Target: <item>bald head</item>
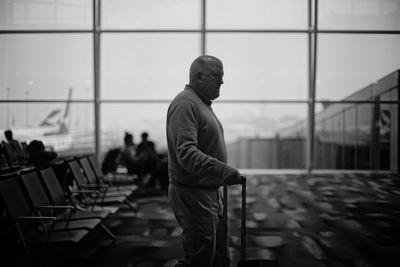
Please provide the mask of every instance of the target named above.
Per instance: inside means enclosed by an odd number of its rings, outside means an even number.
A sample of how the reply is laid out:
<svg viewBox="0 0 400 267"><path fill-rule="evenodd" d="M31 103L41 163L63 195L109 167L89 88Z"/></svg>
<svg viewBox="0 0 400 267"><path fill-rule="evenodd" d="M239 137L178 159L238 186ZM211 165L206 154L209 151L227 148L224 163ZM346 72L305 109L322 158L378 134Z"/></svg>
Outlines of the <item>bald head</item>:
<svg viewBox="0 0 400 267"><path fill-rule="evenodd" d="M214 71L219 68L222 69L223 67L222 62L217 58L213 56L207 55L202 55L195 59L191 65L190 70L190 82L191 84L195 82L198 77L199 73L208 73Z"/></svg>
<svg viewBox="0 0 400 267"><path fill-rule="evenodd" d="M220 92L220 88L223 83L222 77L224 73L223 70L223 65L221 61L217 58L213 56L207 55L203 55L195 59L191 65L190 70L190 80L189 84L193 87L202 92L208 99L213 100L219 97Z"/></svg>

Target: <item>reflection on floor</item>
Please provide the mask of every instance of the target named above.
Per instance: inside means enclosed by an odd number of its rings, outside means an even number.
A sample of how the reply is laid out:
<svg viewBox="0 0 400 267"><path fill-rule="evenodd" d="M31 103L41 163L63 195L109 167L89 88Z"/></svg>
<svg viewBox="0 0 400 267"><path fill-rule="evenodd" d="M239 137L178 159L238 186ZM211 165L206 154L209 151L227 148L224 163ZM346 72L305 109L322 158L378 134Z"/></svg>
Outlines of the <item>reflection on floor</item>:
<svg viewBox="0 0 400 267"><path fill-rule="evenodd" d="M398 176L386 174L324 174L308 176L304 174L280 174L266 175L258 174L249 177L247 191L247 255L249 259L261 259L268 260L265 266L335 266L400 266L400 181ZM169 266L173 264L175 259L181 257L180 236L181 231L176 222L167 201L167 197L158 193L140 190L135 196L140 211L135 215L128 210L122 210L115 216L107 220L106 224L118 237L116 245L112 245L101 231L95 232L87 237L80 245L64 250L55 257L46 259L48 266L112 266L119 267L138 266L142 267ZM229 187L229 225L231 266L235 266L240 254L240 238L241 191L240 187ZM15 264L22 262L15 260Z"/></svg>

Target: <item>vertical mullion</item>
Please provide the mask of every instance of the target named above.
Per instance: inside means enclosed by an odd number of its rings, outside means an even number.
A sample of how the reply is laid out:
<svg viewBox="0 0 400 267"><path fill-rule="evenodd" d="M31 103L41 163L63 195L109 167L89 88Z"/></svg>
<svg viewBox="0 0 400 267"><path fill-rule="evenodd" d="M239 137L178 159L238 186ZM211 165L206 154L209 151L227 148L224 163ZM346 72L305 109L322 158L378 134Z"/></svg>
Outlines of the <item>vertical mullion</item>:
<svg viewBox="0 0 400 267"><path fill-rule="evenodd" d="M202 1L201 5L202 3L201 13L202 11L201 18L201 55L205 55L206 53L206 0L200 0Z"/></svg>
<svg viewBox="0 0 400 267"><path fill-rule="evenodd" d="M313 149L314 129L314 112L315 90L315 85L314 81L315 71L315 67L314 63L315 57L315 42L312 42L316 39L315 32L315 19L317 15L316 12L314 14L313 11L312 0L308 0L308 4L308 63L309 77L308 81L309 85L308 100L308 126L306 138L306 168L309 173L313 170L313 161L314 153ZM314 15L314 24L313 21L313 13Z"/></svg>
<svg viewBox="0 0 400 267"><path fill-rule="evenodd" d="M309 0L308 3L308 92L309 90L308 94L309 96L311 91L312 77L312 0ZM306 168L309 172L311 171L311 167L310 140L310 127L309 127L308 128L306 134L306 145L305 149L306 157ZM308 106L308 115L307 117L308 121L307 125L310 126L310 116L309 112L310 108L310 104L308 100L307 104Z"/></svg>
<svg viewBox="0 0 400 267"><path fill-rule="evenodd" d="M359 169L359 165L358 161L359 155L359 133L358 118L359 108L359 104L355 104L355 135L356 139L355 146L355 168L356 170Z"/></svg>
<svg viewBox="0 0 400 267"><path fill-rule="evenodd" d="M400 71L396 71L398 72L397 77L397 103L396 107L397 111L397 125L395 126L396 125L391 126L391 132L393 132L393 127L397 127L396 131L397 137L396 139L397 143L397 150L395 155L397 159L397 165L395 169L399 174L400 170L400 159L399 155L400 151L400 139L399 134L400 126L399 128L400 122L400 114L399 110L400 102L400 96L399 92L400 86Z"/></svg>
<svg viewBox="0 0 400 267"><path fill-rule="evenodd" d="M358 108L358 104L355 104L354 113L354 123L355 125L354 134L356 138L356 140L354 146L354 169L357 170L358 168L358 114L357 116Z"/></svg>
<svg viewBox="0 0 400 267"><path fill-rule="evenodd" d="M313 43L311 51L312 53L312 62L311 66L312 71L311 76L312 77L310 89L309 100L309 158L309 162L308 171L311 172L313 168L314 150L315 123L315 100L316 84L317 62L317 50L318 28L318 0L315 0L314 9L314 13L313 36Z"/></svg>
<svg viewBox="0 0 400 267"><path fill-rule="evenodd" d="M100 12L101 14L100 7L100 0L93 0L93 58L94 78L93 76L94 82L94 112L95 146L95 151L96 157L99 162L100 158L100 141L101 137L100 132L101 134L100 123L101 119L100 108Z"/></svg>

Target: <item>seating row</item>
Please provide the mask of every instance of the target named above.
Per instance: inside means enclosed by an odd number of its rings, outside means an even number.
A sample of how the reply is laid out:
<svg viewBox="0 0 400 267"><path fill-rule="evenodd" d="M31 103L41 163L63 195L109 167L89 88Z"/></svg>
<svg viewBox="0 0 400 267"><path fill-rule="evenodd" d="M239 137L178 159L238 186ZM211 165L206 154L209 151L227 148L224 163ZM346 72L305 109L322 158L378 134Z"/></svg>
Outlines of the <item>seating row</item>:
<svg viewBox="0 0 400 267"><path fill-rule="evenodd" d="M64 160L51 167L43 169L28 168L5 174L0 176L0 192L1 204L5 210L4 219L15 231L13 238L16 245L23 248L25 252L38 248L45 249L55 244L78 243L95 228L102 228L115 243L115 235L102 223L110 214L115 213L124 205L136 212L136 205L128 199L138 187L134 184L126 185L118 185L105 183L93 156L85 156Z"/></svg>
<svg viewBox="0 0 400 267"><path fill-rule="evenodd" d="M14 170L22 167L28 165L28 154L26 150L27 144L26 142L19 142L15 140L11 143L3 141L0 144L0 172L6 172L10 170Z"/></svg>

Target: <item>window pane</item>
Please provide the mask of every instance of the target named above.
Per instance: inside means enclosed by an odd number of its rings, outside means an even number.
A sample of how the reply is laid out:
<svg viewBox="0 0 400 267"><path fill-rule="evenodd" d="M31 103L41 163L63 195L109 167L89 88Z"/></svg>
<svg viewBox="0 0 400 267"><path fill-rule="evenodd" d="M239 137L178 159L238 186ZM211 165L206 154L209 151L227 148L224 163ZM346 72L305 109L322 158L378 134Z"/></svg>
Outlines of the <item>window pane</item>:
<svg viewBox="0 0 400 267"><path fill-rule="evenodd" d="M253 34L249 33L243 34L213 34L209 33L207 37L207 53L214 55L221 59L224 65L224 85L222 86L221 99L237 99L241 100L248 99L296 99L305 100L307 97L307 75L308 71L307 62L307 35L299 34Z"/></svg>
<svg viewBox="0 0 400 267"><path fill-rule="evenodd" d="M228 151L228 159L229 163L239 168L304 168L304 147L305 141L304 137L287 135L281 139L277 134L299 121L304 119L306 115L306 104L240 104L214 103L212 107L224 127L224 133ZM134 135L134 141L139 142L141 131L148 131L151 139L155 142L158 151L166 151L166 139L165 135L166 119L166 114L169 103L161 104L134 103L130 104L102 104L102 153L106 152L111 148L122 147L124 132L128 131ZM278 145L281 149L279 155L277 149ZM140 116L135 116L131 114L140 114Z"/></svg>
<svg viewBox="0 0 400 267"><path fill-rule="evenodd" d="M250 1L246 0L215 0L211 1L207 1L207 28L212 29L307 29L308 2L303 0L288 0L284 1L280 0L254 0Z"/></svg>
<svg viewBox="0 0 400 267"><path fill-rule="evenodd" d="M179 1L161 0L152 1L144 0L135 1L129 0L103 0L101 5L102 9L102 27L106 29L199 29L201 24L201 0L177 0Z"/></svg>
<svg viewBox="0 0 400 267"><path fill-rule="evenodd" d="M27 30L38 29L92 29L92 0L49 0L45 1L39 0L31 0L27 1L15 0L2 0L0 3L0 30L16 30L23 29Z"/></svg>
<svg viewBox="0 0 400 267"><path fill-rule="evenodd" d="M349 107L345 107L344 114L344 126L343 133L344 137L343 143L344 141L343 150L343 164L346 169L355 169L356 165L356 159L357 137L356 133L357 125L357 111L356 106L351 106Z"/></svg>
<svg viewBox="0 0 400 267"><path fill-rule="evenodd" d="M138 34L134 33L132 34L104 34L102 41L102 65L101 69L102 73L102 97L105 99L171 99L177 92L181 91L188 82L189 78L189 69L192 62L200 53L200 34Z"/></svg>
<svg viewBox="0 0 400 267"><path fill-rule="evenodd" d="M140 135L143 131L147 131L149 133L149 137L155 144L158 151L166 151L167 147L166 142L166 116L169 103L155 103L157 104L142 103L116 104L106 103L101 104L101 130L102 134L101 147L102 154L112 148L121 147L123 144L124 132L130 132L134 137L134 141L136 144L140 142Z"/></svg>
<svg viewBox="0 0 400 267"><path fill-rule="evenodd" d="M315 115L315 122L314 157L314 168L319 169L355 169L355 155L358 142L355 105L333 104L326 107Z"/></svg>
<svg viewBox="0 0 400 267"><path fill-rule="evenodd" d="M354 0L350 1L336 0L325 0L323 1L319 1L319 11L318 9L319 25L319 29L362 30L400 30L400 22L398 18L400 17L400 2L396 0Z"/></svg>
<svg viewBox="0 0 400 267"><path fill-rule="evenodd" d="M389 170L396 170L397 161L398 133L398 104L386 104L376 103L374 106L377 111L374 116L375 123L375 127L373 128L375 135L374 137L380 141L376 142L380 145L375 150L379 156L377 158L377 165L379 169ZM380 96L379 100L388 101L398 101L397 97L398 87L384 93Z"/></svg>
<svg viewBox="0 0 400 267"><path fill-rule="evenodd" d="M316 95L317 99L342 99L349 96L370 85L385 76L400 68L400 55L399 51L400 43L400 36L392 35L356 35L320 34L318 41L317 84Z"/></svg>
<svg viewBox="0 0 400 267"><path fill-rule="evenodd" d="M307 104L245 104L215 103L213 106L214 111L219 118L224 128L224 132L228 153L228 162L237 168L254 169L270 169L305 168L305 136L292 130L295 125L302 124L306 117L307 108Z"/></svg>
<svg viewBox="0 0 400 267"><path fill-rule="evenodd" d="M93 97L93 77L92 40L91 35L85 34L19 34L17 35L0 35L0 83L0 96L4 99L57 99L66 100L72 87L72 99L88 99Z"/></svg>
<svg viewBox="0 0 400 267"><path fill-rule="evenodd" d="M74 155L81 153L93 153L95 144L94 139L94 124L93 105L82 103L69 103L6 103L0 104L0 124L1 134L6 129L11 129L14 134L14 138L21 142L29 142L35 139L40 140L50 149L56 151L59 156ZM0 139L4 139L3 133Z"/></svg>
<svg viewBox="0 0 400 267"><path fill-rule="evenodd" d="M377 104L333 104L320 111L316 114L314 168L339 169L363 169L370 170L374 169L389 170L396 170L397 166L397 152L390 149L397 146L397 137L393 137L397 132L397 119L398 104Z"/></svg>

